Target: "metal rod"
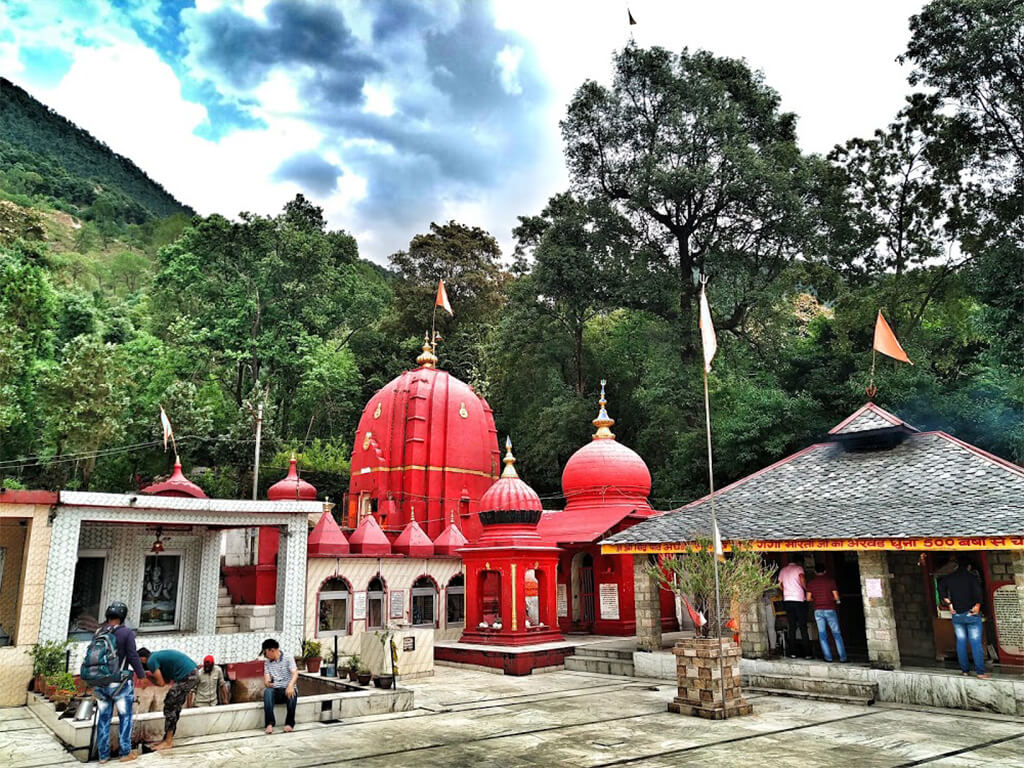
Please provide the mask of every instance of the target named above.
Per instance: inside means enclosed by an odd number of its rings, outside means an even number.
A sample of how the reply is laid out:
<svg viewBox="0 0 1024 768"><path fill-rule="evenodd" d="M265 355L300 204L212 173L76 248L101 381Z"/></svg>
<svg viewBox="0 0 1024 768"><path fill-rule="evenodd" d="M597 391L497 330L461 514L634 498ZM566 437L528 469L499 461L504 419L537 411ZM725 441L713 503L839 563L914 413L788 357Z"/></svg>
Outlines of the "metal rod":
<svg viewBox="0 0 1024 768"><path fill-rule="evenodd" d="M257 411L256 436L255 449L253 487L252 494L252 499L257 501L261 442L263 405L259 403Z"/></svg>
<svg viewBox="0 0 1024 768"><path fill-rule="evenodd" d="M723 709L723 718L725 715L726 703L723 650L721 598L719 580L718 556L716 549L717 535L717 522L714 503L714 488L711 431L708 377L706 365L702 365L703 371L704 394L708 464L711 515L712 519L712 548L715 589L716 611L716 621L719 650L720 685Z"/></svg>

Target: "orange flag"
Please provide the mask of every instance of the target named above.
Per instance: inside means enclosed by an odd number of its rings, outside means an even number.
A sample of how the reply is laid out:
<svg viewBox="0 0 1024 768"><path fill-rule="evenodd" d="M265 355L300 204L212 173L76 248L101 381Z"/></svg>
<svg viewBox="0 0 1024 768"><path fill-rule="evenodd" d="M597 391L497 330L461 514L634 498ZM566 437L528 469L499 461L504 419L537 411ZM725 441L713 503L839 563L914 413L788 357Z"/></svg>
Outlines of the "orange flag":
<svg viewBox="0 0 1024 768"><path fill-rule="evenodd" d="M448 298L443 279L440 278L436 296L435 306L441 307L451 316L455 316Z"/></svg>
<svg viewBox="0 0 1024 768"><path fill-rule="evenodd" d="M873 348L879 352L895 359L913 365L890 327L880 311L879 310L875 326Z"/></svg>

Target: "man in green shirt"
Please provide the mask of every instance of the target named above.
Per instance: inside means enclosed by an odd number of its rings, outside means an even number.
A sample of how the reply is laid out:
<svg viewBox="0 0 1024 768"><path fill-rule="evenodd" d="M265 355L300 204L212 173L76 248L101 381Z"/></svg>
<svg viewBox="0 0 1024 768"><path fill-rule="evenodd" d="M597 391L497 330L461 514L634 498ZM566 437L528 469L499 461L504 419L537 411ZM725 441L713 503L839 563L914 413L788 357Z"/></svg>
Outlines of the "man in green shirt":
<svg viewBox="0 0 1024 768"><path fill-rule="evenodd" d="M159 686L170 686L164 700L165 732L163 740L153 746L153 750L165 750L171 748L182 708L190 693L194 691L198 684L197 664L183 653L173 650L164 650L151 653L148 649L143 648L138 651L139 657L146 669L146 677Z"/></svg>

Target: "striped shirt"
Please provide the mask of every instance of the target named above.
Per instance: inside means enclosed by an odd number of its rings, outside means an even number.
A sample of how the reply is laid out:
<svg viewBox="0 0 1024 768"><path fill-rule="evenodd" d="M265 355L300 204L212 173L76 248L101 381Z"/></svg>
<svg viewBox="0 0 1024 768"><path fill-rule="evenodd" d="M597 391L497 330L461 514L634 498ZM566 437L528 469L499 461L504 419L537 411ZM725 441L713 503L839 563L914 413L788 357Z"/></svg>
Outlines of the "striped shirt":
<svg viewBox="0 0 1024 768"><path fill-rule="evenodd" d="M291 678L292 673L297 669L294 658L283 653L277 661L273 661L268 658L264 663L264 674L271 678L273 688L286 688Z"/></svg>

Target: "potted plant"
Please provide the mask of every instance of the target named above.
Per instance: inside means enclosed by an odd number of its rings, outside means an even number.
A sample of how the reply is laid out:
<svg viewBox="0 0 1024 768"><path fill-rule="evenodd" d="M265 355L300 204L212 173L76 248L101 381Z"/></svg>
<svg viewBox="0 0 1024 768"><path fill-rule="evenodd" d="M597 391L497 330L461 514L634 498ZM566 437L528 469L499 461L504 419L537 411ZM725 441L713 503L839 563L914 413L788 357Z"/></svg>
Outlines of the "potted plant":
<svg viewBox="0 0 1024 768"><path fill-rule="evenodd" d="M319 672L322 661L322 647L320 642L313 640L304 640L302 648L302 657L305 661L307 671L314 674Z"/></svg>
<svg viewBox="0 0 1024 768"><path fill-rule="evenodd" d="M65 669L66 651L69 645L69 641L46 641L34 645L29 653L33 662L34 692L44 696L48 677L59 674Z"/></svg>
<svg viewBox="0 0 1024 768"><path fill-rule="evenodd" d="M775 566L765 562L759 553L733 541L729 557L717 557L712 540L698 538L680 554L663 556L658 564L647 567L647 575L665 588L679 594L696 625L695 637L682 638L672 650L677 659L677 675L679 694L668 706L670 711L713 719L749 714L753 708L741 697L739 664L741 649L732 632L740 617L775 582Z"/></svg>
<svg viewBox="0 0 1024 768"><path fill-rule="evenodd" d="M397 673L397 649L394 639L394 627L388 626L374 633L382 647L382 667L380 671L375 677L375 683L378 688L391 688L394 682L394 677Z"/></svg>
<svg viewBox="0 0 1024 768"><path fill-rule="evenodd" d="M68 703L76 692L76 687L74 676L69 672L63 672L50 677L51 682L55 689L52 698L56 706L57 711L62 711L67 708Z"/></svg>
<svg viewBox="0 0 1024 768"><path fill-rule="evenodd" d="M322 665L320 672L321 676L330 677L334 677L336 672L336 656L335 652L331 651L327 653L326 663Z"/></svg>
<svg viewBox="0 0 1024 768"><path fill-rule="evenodd" d="M358 667L357 676L357 680L360 686L366 686L370 683L372 676L371 670L364 666Z"/></svg>
<svg viewBox="0 0 1024 768"><path fill-rule="evenodd" d="M360 666L361 662L360 656L357 654L351 654L348 660L348 678L350 682L356 682L357 680L358 670Z"/></svg>

